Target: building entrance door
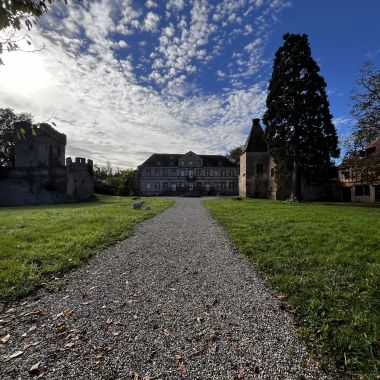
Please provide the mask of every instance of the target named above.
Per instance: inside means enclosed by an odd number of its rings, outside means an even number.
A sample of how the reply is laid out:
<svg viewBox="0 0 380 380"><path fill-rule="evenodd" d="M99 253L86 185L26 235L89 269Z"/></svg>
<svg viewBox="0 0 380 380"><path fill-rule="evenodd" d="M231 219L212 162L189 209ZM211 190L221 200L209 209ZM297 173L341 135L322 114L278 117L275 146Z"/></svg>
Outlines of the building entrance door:
<svg viewBox="0 0 380 380"><path fill-rule="evenodd" d="M342 198L343 202L351 202L351 188L349 187L343 187L342 192Z"/></svg>
<svg viewBox="0 0 380 380"><path fill-rule="evenodd" d="M380 185L378 186L374 186L375 192L375 202L380 202Z"/></svg>

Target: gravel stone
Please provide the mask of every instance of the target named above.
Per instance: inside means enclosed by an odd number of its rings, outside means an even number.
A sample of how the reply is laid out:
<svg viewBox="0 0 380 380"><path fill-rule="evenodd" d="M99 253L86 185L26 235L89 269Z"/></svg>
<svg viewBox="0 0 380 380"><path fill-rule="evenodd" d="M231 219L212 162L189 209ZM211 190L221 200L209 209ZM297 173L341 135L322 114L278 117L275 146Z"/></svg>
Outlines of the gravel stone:
<svg viewBox="0 0 380 380"><path fill-rule="evenodd" d="M55 294L44 291L8 306L0 315L2 333L12 335L6 344L0 345L0 379L27 379L41 377L48 379L282 379L326 379L331 378L319 369L317 361L310 357L306 349L296 337L291 316L282 309L280 303L267 289L253 267L230 242L227 234L212 218L197 198L176 198L176 204L161 214L137 226L132 237L111 247L95 257L90 264L68 275L66 285ZM20 356L7 360L16 351L24 351Z"/></svg>

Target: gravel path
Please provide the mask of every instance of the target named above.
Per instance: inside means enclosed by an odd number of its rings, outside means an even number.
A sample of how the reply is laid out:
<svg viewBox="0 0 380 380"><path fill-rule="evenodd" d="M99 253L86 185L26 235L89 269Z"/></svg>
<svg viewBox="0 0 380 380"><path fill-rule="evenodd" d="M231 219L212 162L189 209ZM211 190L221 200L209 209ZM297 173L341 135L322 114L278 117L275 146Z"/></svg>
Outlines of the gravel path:
<svg viewBox="0 0 380 380"><path fill-rule="evenodd" d="M294 336L291 318L281 309L278 301L268 291L250 264L236 250L230 242L225 231L217 225L202 206L200 199L179 198L172 208L135 228L135 235L98 255L89 265L70 274L68 284L59 293L51 294L45 292L16 304L0 315L0 337L9 334L11 338L4 344L0 344L0 379L27 379L41 377L49 379L264 379L327 379L318 369L315 361L309 357L304 347Z"/></svg>

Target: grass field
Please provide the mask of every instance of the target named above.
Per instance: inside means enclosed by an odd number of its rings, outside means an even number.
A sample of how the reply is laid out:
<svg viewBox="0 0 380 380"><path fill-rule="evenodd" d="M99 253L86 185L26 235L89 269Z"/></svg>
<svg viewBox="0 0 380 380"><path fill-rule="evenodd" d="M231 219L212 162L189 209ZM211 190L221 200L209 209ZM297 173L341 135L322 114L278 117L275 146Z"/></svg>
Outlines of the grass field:
<svg viewBox="0 0 380 380"><path fill-rule="evenodd" d="M257 200L218 199L204 202L212 214L230 233L231 238L241 250L259 269L264 275L274 292L285 294L288 308L294 312L301 333L316 353L320 353L322 364L332 364L343 371L349 377L355 378L378 379L380 369L380 207L366 205L344 204L297 204L277 201Z"/></svg>
<svg viewBox="0 0 380 380"><path fill-rule="evenodd" d="M79 266L87 262L89 258L102 249L114 243L131 235L131 227L144 220L151 217L168 207L174 202L167 200L149 198L145 200L150 209L135 210L131 207L133 200L125 197L97 196L93 201L74 204L22 207L0 208L0 300L4 301L27 294L57 276L68 270Z"/></svg>

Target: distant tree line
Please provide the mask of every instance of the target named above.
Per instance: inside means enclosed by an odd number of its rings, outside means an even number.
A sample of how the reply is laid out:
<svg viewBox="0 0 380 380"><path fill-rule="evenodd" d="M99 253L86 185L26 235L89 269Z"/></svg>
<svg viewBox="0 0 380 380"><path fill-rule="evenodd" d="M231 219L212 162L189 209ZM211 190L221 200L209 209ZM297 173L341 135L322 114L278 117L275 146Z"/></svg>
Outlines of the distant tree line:
<svg viewBox="0 0 380 380"><path fill-rule="evenodd" d="M95 192L101 194L114 195L129 196L134 195L133 189L134 177L134 170L132 169L121 170L119 169L114 170L109 162L104 166L100 166L96 164L94 166Z"/></svg>

